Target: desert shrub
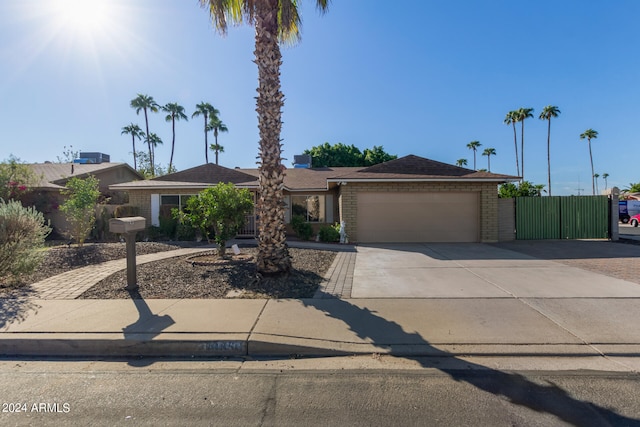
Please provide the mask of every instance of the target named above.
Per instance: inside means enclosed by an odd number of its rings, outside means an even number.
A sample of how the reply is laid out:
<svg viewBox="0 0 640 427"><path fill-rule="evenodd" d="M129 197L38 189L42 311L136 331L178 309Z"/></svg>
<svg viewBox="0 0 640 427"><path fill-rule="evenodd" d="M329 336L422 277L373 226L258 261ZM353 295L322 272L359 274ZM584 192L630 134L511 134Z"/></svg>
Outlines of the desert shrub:
<svg viewBox="0 0 640 427"><path fill-rule="evenodd" d="M310 223L306 222L303 216L298 215L294 215L291 219L291 225L294 231L299 238L303 240L308 240L312 237L313 233L313 229Z"/></svg>
<svg viewBox="0 0 640 427"><path fill-rule="evenodd" d="M108 235L113 234L109 232L109 219L112 218L112 214L109 211L106 206L98 206L96 209L96 216L95 225L91 231L90 236L95 240L104 240L108 237L114 240L114 237Z"/></svg>
<svg viewBox="0 0 640 427"><path fill-rule="evenodd" d="M51 230L44 218L43 214L39 212L33 207L25 208L17 201L6 202L0 199L0 277L15 277L33 272L40 264L44 255L43 250L45 239Z"/></svg>
<svg viewBox="0 0 640 427"><path fill-rule="evenodd" d="M340 241L340 226L341 225L337 224L333 226L329 225L322 226L319 231L319 237L320 241L325 242L336 242Z"/></svg>

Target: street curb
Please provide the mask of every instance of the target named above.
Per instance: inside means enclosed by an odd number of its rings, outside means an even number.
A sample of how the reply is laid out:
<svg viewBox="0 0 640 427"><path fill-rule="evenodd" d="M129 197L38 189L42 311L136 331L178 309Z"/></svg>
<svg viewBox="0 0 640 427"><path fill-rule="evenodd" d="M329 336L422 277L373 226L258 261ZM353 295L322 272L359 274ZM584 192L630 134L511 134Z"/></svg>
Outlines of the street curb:
<svg viewBox="0 0 640 427"><path fill-rule="evenodd" d="M39 357L46 356L69 357L198 357L247 356L247 339L198 339L186 336L181 339L125 339L107 334L90 334L81 338L63 338L61 332L45 337L24 336L29 334L17 334L11 337L0 339L0 354L7 356L20 356Z"/></svg>
<svg viewBox="0 0 640 427"><path fill-rule="evenodd" d="M640 357L640 344L603 344L600 349L588 344L440 344L436 343L422 344L381 344L346 342L333 342L299 339L286 342L247 339L234 336L228 339L208 337L204 334L170 334L166 337L147 337L139 333L139 339L133 338L124 339L121 334L83 334L45 333L14 333L0 339L0 354L6 357L85 357L89 358L112 357L171 357L175 358L208 357L283 357L302 356L307 357L382 354L409 357L440 357L448 358L468 356L497 357L560 357L564 358L603 357Z"/></svg>

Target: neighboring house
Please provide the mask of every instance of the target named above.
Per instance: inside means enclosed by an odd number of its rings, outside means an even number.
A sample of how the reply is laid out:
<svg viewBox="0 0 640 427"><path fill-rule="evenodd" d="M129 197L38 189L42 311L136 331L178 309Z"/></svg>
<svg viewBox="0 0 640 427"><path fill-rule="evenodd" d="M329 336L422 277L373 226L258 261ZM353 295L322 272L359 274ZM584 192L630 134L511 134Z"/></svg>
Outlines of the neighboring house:
<svg viewBox="0 0 640 427"><path fill-rule="evenodd" d="M105 198L109 198L111 204L120 204L125 203L127 194L120 191L115 191L108 189L111 185L145 178L126 163L99 163L95 164L65 163L50 163L45 163L28 165L40 180L32 192L28 193L23 199L24 205L33 205L44 214L46 219L50 220L54 230L61 235L67 228L67 223L64 214L59 210L59 206L64 203L64 196L60 195L60 190L64 189L67 181L73 177L85 178L92 175L98 179L100 191Z"/></svg>
<svg viewBox="0 0 640 427"><path fill-rule="evenodd" d="M286 170L284 188L286 206L285 222L289 223L293 215L301 215L317 229L323 225L344 221L350 242L492 242L498 240L498 203L497 186L503 182L516 181L519 177L470 170L416 156L411 155L369 167L295 168ZM247 188L254 192L258 191L258 169L231 169L212 164L207 164L183 171L149 180L110 185L109 189L128 192L130 204L137 206L150 224L159 225L159 217L169 215L172 208L185 205L188 197L218 182L230 182L241 188ZM252 216L245 234L254 235L256 218Z"/></svg>

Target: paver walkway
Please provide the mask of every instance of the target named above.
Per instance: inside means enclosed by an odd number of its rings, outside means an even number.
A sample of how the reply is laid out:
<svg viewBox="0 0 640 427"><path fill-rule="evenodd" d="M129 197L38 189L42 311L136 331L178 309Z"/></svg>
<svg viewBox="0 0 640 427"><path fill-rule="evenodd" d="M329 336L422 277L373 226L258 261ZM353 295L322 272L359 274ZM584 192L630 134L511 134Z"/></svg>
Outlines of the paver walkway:
<svg viewBox="0 0 640 427"><path fill-rule="evenodd" d="M316 292L313 298L329 298L333 297L342 298L351 298L353 279L356 257L356 251L352 252L338 252L331 267L330 267L325 275L325 280Z"/></svg>
<svg viewBox="0 0 640 427"><path fill-rule="evenodd" d="M36 292L32 297L44 299L75 299L98 282L119 271L126 269L126 259L119 259L76 269L54 276L48 278L32 285L32 289ZM186 248L137 256L136 259L136 265L143 264L168 258L177 257L205 251L211 251L210 247L203 248Z"/></svg>

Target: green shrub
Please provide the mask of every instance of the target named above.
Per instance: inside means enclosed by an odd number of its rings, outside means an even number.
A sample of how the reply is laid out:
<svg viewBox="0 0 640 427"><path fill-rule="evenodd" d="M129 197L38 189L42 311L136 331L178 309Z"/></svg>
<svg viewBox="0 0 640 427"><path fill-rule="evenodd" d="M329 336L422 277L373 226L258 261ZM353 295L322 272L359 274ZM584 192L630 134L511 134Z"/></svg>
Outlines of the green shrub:
<svg viewBox="0 0 640 427"><path fill-rule="evenodd" d="M43 247L46 237L51 231L42 214L32 207L28 208L23 207L20 202L14 201L5 202L0 198L0 278L8 276L12 278L33 272L40 264L44 255Z"/></svg>
<svg viewBox="0 0 640 427"><path fill-rule="evenodd" d="M162 234L160 230L160 227L151 225L152 226L147 227L145 234L145 235L148 240L155 241L160 240Z"/></svg>
<svg viewBox="0 0 640 427"><path fill-rule="evenodd" d="M308 240L312 237L313 233L313 229L311 224L305 221L304 217L298 215L294 215L291 220L291 225L294 231L299 238L303 240Z"/></svg>
<svg viewBox="0 0 640 427"><path fill-rule="evenodd" d="M139 216L139 207L137 206L126 205L122 205L115 208L113 216L115 218L117 218Z"/></svg>
<svg viewBox="0 0 640 427"><path fill-rule="evenodd" d="M175 238L178 221L174 218L162 217L162 215L159 219L159 225L160 233L164 238L169 239L173 239Z"/></svg>
<svg viewBox="0 0 640 427"><path fill-rule="evenodd" d="M196 236L196 230L190 225L178 222L176 226L176 231L175 236L176 240L181 241L190 241L195 240Z"/></svg>
<svg viewBox="0 0 640 427"><path fill-rule="evenodd" d="M340 234L339 230L341 225L337 224L333 226L328 225L322 226L319 231L319 237L320 241L325 242L340 242Z"/></svg>

